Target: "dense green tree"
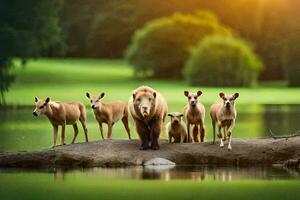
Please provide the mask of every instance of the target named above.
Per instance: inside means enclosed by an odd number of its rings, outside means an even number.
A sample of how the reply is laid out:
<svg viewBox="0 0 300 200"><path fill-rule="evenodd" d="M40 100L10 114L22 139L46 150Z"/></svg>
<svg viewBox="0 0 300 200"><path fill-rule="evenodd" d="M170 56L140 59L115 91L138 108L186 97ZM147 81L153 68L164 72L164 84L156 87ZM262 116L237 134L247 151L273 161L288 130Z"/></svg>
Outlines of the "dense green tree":
<svg viewBox="0 0 300 200"><path fill-rule="evenodd" d="M0 79L0 89L1 91L0 104L4 104L4 92L7 91L13 80L13 75L9 72L12 65L12 59L17 57L22 59L25 64L26 59L32 57L37 57L52 44L57 43L60 39L60 28L58 25L58 11L62 4L62 0L28 0L24 1L18 0L2 0L0 4Z"/></svg>
<svg viewBox="0 0 300 200"><path fill-rule="evenodd" d="M191 54L185 65L184 71L184 76L188 83L192 85L219 86L252 86L256 85L259 71L261 71L263 64L253 51L251 47L243 40L231 37L217 36L210 36L201 41Z"/></svg>
<svg viewBox="0 0 300 200"><path fill-rule="evenodd" d="M181 78L181 70L189 54L190 48L197 44L200 40L206 36L214 34L229 35L231 34L230 30L220 24L212 14L208 12L201 13L201 11L194 15L175 14L172 16L151 21L134 35L132 45L127 49L126 57L135 69L136 75L149 75L158 78Z"/></svg>
<svg viewBox="0 0 300 200"><path fill-rule="evenodd" d="M64 7L61 18L64 30L67 45L66 52L66 56L85 56L118 58L122 56L124 49L130 44L131 38L135 31L141 28L148 22L155 19L172 15L174 12L189 13L193 13L197 10L202 9L208 9L214 12L223 24L227 25L237 32L240 36L254 43L256 47L256 51L261 57L265 64L265 69L261 72L260 79L265 80L275 80L284 78L283 51L285 44L285 40L289 36L288 32L293 32L294 28L288 27L290 19L299 23L296 12L291 12L292 9L299 10L298 0L274 0L270 1L262 0L203 0L199 1L191 0L170 0L166 1L156 0L89 0L83 1L77 0L73 1L69 0L64 0L67 2ZM287 18L292 14L293 18Z"/></svg>
<svg viewBox="0 0 300 200"><path fill-rule="evenodd" d="M134 13L136 12L137 6L133 3L137 0L114 0L110 1L100 8L99 12L95 15L93 20L88 34L87 35L87 39L88 55L95 57L110 57L108 58L118 57L122 56L124 50L128 45L133 34L137 27L136 20L137 22L137 17Z"/></svg>
<svg viewBox="0 0 300 200"><path fill-rule="evenodd" d="M295 0L289 5L289 14L288 19L285 24L288 24L288 28L286 31L288 34L284 41L285 43L283 50L284 51L283 56L283 61L285 73L286 78L288 81L289 86L300 86L300 61L299 57L300 53L300 14L299 10L300 6L300 1Z"/></svg>
<svg viewBox="0 0 300 200"><path fill-rule="evenodd" d="M95 41L89 41L88 36L91 31L92 24L95 18L96 13L99 13L98 8L106 5L105 1L93 0L64 0L64 4L60 12L59 19L60 17L60 26L62 30L62 36L64 41L63 46L63 52L65 56L72 57L79 57L92 56L88 52L88 46L90 42L95 43L99 48L99 43ZM59 45L54 47L55 50L61 47L60 43ZM55 51L53 56L56 56Z"/></svg>

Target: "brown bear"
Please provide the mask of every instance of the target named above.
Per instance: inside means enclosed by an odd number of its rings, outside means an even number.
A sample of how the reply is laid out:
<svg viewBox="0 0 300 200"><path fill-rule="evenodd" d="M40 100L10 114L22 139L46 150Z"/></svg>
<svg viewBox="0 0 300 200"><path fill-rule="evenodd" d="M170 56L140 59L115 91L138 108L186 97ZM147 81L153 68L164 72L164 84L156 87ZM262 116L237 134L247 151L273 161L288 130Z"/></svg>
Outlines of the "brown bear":
<svg viewBox="0 0 300 200"><path fill-rule="evenodd" d="M167 117L168 108L167 104L165 100L160 93L150 87L146 86L142 86L133 91L132 97L129 100L128 104L130 112L135 122L136 130L142 143L140 149L145 150L150 148L154 150L158 150L159 148L158 140L166 115Z"/></svg>

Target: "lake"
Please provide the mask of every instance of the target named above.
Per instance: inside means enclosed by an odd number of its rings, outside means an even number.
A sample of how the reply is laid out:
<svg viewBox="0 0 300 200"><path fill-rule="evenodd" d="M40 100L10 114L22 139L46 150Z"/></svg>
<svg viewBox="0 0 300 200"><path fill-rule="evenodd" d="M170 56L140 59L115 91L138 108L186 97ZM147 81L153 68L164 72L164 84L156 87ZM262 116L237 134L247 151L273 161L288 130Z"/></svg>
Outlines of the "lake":
<svg viewBox="0 0 300 200"><path fill-rule="evenodd" d="M195 166L177 166L172 168L161 168L163 169L138 167L122 168L97 168L65 170L52 168L40 171L33 170L7 169L0 169L0 190L1 200L12 199L26 199L30 200L41 199L106 199L110 200L121 199L173 199L245 199L300 199L300 172L277 167L259 167L251 166L247 168ZM47 148L52 145L52 129L47 118L43 116L36 118L32 115L33 107L20 107L18 108L1 108L0 117L0 151L33 150ZM300 130L300 105L253 105L237 105L238 115L236 126L233 133L233 137L240 138L269 137L269 129L278 134L290 134ZM98 128L90 108L88 108L88 123L90 140L98 140L100 136ZM113 130L113 138L128 138L122 123L117 123ZM208 112L205 121L207 132L207 140L211 140L212 131ZM67 129L67 142L69 143L73 134L70 125ZM180 110L183 105L171 104L170 111ZM78 142L84 141L82 129L80 127ZM135 139L137 134L133 131L132 135ZM167 138L164 132L161 138ZM131 127L134 131L132 120Z"/></svg>

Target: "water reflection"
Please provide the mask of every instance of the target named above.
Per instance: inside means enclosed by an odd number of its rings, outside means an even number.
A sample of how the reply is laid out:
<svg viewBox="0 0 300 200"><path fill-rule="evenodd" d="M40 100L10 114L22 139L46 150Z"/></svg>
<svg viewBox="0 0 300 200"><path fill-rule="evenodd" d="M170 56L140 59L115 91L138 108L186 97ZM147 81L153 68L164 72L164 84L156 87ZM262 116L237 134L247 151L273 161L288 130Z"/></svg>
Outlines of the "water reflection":
<svg viewBox="0 0 300 200"><path fill-rule="evenodd" d="M282 106L274 105L265 105L265 112L263 112L263 120L265 132L269 132L269 129L273 130L273 132L283 135L290 134L294 133L300 130L300 124L299 126L300 116L300 106L298 105L280 105Z"/></svg>
<svg viewBox="0 0 300 200"><path fill-rule="evenodd" d="M227 182L236 180L265 179L269 180L284 179L300 179L300 172L279 167L253 167L245 168L223 167L194 166L174 166L172 167L166 167L160 168L152 167L140 167L118 168L94 168L68 171L55 169L50 173L53 173L54 180L59 181L65 180L66 175L83 174L87 176L95 176L101 179L122 179L163 180L167 181L176 180L183 180L206 181L218 181Z"/></svg>

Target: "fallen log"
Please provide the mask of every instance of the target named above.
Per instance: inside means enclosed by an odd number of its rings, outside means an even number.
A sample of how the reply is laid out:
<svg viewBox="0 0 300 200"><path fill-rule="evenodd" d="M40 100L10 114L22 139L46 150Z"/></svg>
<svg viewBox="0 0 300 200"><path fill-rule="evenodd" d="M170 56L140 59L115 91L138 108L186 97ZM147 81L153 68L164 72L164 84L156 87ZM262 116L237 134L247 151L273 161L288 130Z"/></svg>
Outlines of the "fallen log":
<svg viewBox="0 0 300 200"><path fill-rule="evenodd" d="M210 142L195 144L168 144L166 140L160 140L161 149L157 151L150 150L144 151L139 150L140 141L136 140L107 140L99 142L80 143L76 144L61 146L51 149L46 149L37 151L21 152L6 152L0 153L0 167L33 168L40 168L61 167L65 168L82 167L111 167L126 166L143 165L144 162L157 157L164 158L176 163L176 165L198 165L202 164L209 165L221 165L244 166L283 164L288 160L300 158L300 136L287 139L275 139L271 138L257 139L234 139L232 143L233 150L229 151L225 148L220 148L218 143L214 145Z"/></svg>
<svg viewBox="0 0 300 200"><path fill-rule="evenodd" d="M286 139L294 137L299 137L300 135L300 131L298 131L292 134L286 135L275 135L270 128L269 133L270 131L270 136L274 139Z"/></svg>

